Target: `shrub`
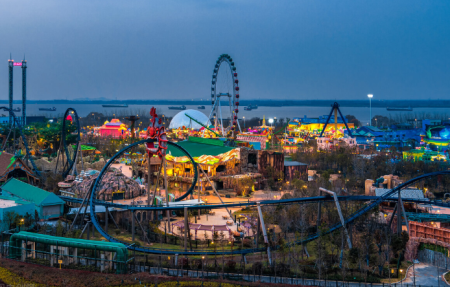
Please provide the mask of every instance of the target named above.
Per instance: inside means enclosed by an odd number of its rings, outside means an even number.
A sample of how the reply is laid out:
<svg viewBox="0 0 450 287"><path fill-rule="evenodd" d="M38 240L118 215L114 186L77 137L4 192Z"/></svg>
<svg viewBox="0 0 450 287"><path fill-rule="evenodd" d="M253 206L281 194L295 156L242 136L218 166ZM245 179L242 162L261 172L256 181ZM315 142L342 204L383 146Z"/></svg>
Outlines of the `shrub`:
<svg viewBox="0 0 450 287"><path fill-rule="evenodd" d="M253 263L252 267L252 271L253 271L257 274L262 272L262 267L263 267L261 262L257 262Z"/></svg>
<svg viewBox="0 0 450 287"><path fill-rule="evenodd" d="M282 263L277 263L275 266L277 276L278 275L289 275L290 273L290 266L288 264Z"/></svg>
<svg viewBox="0 0 450 287"><path fill-rule="evenodd" d="M252 245L252 240L247 238L246 237L243 241L243 246L248 248L252 247L253 243Z"/></svg>
<svg viewBox="0 0 450 287"><path fill-rule="evenodd" d="M183 267L184 268L188 268L189 261L188 258L179 258L178 261L178 265Z"/></svg>
<svg viewBox="0 0 450 287"><path fill-rule="evenodd" d="M200 259L194 259L196 260L192 260L191 266L192 264L193 269L201 269L202 267L202 260Z"/></svg>
<svg viewBox="0 0 450 287"><path fill-rule="evenodd" d="M236 270L236 262L231 260L229 261L227 261L226 264L226 269L228 272L232 272Z"/></svg>

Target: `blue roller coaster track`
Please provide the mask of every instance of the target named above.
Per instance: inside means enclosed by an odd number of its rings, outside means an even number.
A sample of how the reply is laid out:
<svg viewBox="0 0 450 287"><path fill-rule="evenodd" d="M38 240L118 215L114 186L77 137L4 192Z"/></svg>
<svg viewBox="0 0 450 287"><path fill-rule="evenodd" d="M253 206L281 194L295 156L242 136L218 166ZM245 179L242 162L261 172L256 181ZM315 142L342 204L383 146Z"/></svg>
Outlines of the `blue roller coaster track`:
<svg viewBox="0 0 450 287"><path fill-rule="evenodd" d="M170 210L179 210L184 209L184 206L169 207L163 206L127 205L107 202L96 199L97 190L104 175L112 163L126 151L138 145L150 142L155 142L156 140L147 139L135 143L122 149L112 157L102 170L93 185L91 192L90 201L91 219L96 229L108 240L112 242L117 242L125 244L129 250L146 253L172 255L176 254L183 255L197 255L246 254L265 251L265 248L257 248L228 251L196 251L166 250L142 247L119 240L113 237L103 230L96 216L95 209L98 205L118 208L132 211L139 210L151 210L155 211ZM441 175L450 175L450 171L437 171L439 172L428 173L412 179L392 189L380 197L362 196L343 196L339 197L339 201L370 201L366 205L349 216L345 221L345 225L350 224L383 202L397 201L397 198L391 196L410 185L424 179ZM319 197L296 198L292 199L259 201L262 206L277 205L286 205L298 203L308 203L333 201L332 196L317 196ZM251 202L247 201L238 203L189 206L187 208L191 210L204 209L211 209L229 207L235 207L256 206L257 202ZM311 235L301 240L296 241L293 244L307 243L316 239L320 236L331 233L342 227L342 223L337 223L324 232ZM430 203L441 206L450 207L450 203L446 203L437 201L431 202L427 200L409 199L402 199L407 202L430 204ZM184 195L175 200L180 201L192 193L197 181L197 173L195 173L195 177L190 188ZM169 141L168 144L181 149L189 158L194 165L194 169L197 170L195 163L189 153L176 144ZM62 197L65 201L80 202L80 199Z"/></svg>
<svg viewBox="0 0 450 287"><path fill-rule="evenodd" d="M3 110L8 112L10 116L12 116L13 119L15 124L18 128L19 133L22 138L23 142L26 152L27 157L29 160L36 175L40 176L41 174L39 170L37 168L32 157L31 156L27 140L23 132L23 127L20 120L16 117L15 113L10 109L6 107L0 107L0 110Z"/></svg>

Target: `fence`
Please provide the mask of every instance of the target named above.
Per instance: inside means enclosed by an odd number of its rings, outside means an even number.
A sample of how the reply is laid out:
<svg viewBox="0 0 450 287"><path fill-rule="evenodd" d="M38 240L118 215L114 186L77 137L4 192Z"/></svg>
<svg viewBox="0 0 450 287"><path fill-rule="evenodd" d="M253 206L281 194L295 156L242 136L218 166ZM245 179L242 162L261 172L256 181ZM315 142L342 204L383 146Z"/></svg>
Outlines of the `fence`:
<svg viewBox="0 0 450 287"><path fill-rule="evenodd" d="M321 280L298 274L277 274L278 269L276 265L272 267L262 265L259 270L246 268L245 262L243 261L236 265L231 270L218 265L215 258L200 259L187 261L184 258L170 257L166 259L166 256L136 254L130 251L128 261L126 264L128 273L144 272L156 275L163 275L172 276L180 278L184 277L204 279L226 279L241 282L250 282L275 283L297 285L333 287L404 286L413 286L406 284L393 284L354 282L340 281L324 279ZM114 273L119 264L124 263L111 260L101 254L100 250L79 249L76 257L68 254L73 254L73 251L54 248L52 251L50 246L38 242L34 248L22 248L18 247L19 251L15 250L12 246L9 246L9 241L5 240L1 245L2 257L10 257L12 252L22 255L16 259L24 262L54 267L61 267L67 269L75 269L106 273ZM433 258L434 262L440 259L437 255L431 255L427 254L428 258ZM308 266L298 266L299 270ZM348 270L348 275L352 274L353 270ZM209 259L209 264L205 263ZM268 275L272 272L273 275Z"/></svg>
<svg viewBox="0 0 450 287"><path fill-rule="evenodd" d="M450 266L450 258L443 254L443 253L427 249L422 249L424 250L419 250L418 255L418 260L421 262L433 265L434 266L448 270Z"/></svg>

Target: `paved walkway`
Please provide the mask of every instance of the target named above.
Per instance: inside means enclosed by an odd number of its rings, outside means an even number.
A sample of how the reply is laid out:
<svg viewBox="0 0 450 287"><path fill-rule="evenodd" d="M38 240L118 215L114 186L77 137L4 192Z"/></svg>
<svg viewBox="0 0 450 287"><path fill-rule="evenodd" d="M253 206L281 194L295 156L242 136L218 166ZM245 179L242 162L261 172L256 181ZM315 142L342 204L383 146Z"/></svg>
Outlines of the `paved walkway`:
<svg viewBox="0 0 450 287"><path fill-rule="evenodd" d="M409 270L407 276L409 277L403 281L403 284L414 284L414 273L415 273L415 282L416 286L448 286L442 279L442 274L447 271L442 268L438 268L434 266L422 263L414 265L415 272L414 272L412 266ZM437 281L439 276L439 282Z"/></svg>

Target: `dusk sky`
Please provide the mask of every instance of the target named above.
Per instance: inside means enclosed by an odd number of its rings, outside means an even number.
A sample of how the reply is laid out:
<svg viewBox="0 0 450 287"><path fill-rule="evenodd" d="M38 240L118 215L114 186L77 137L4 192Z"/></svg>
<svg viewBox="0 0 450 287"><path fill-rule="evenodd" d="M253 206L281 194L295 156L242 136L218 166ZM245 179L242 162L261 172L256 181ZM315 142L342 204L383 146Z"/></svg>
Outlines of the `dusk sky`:
<svg viewBox="0 0 450 287"><path fill-rule="evenodd" d="M0 5L0 52L4 66L0 70L0 94L5 101L8 96L8 77L7 60L11 52L15 61L21 61L25 53L28 64L28 100L104 97L114 99L176 99L209 98L212 71L217 57L224 52L233 57L239 74L241 98L282 99L308 100L313 99L367 99L367 93L374 93L374 99L448 99L450 92L450 1L377 0L371 1L293 1L250 1L234 0L224 1L166 0L162 1L86 0L69 1L57 0L1 0ZM15 67L14 100L21 98L21 68Z"/></svg>

